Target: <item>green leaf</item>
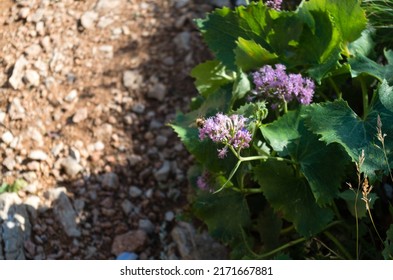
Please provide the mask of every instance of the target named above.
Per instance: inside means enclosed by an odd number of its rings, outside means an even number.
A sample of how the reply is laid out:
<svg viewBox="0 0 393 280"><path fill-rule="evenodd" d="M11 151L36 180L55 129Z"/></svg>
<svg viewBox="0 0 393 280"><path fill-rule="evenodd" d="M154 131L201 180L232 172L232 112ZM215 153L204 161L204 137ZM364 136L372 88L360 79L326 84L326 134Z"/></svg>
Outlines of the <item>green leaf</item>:
<svg viewBox="0 0 393 280"><path fill-rule="evenodd" d="M0 194L1 194L8 191L9 186L10 185L6 183L2 183L0 187Z"/></svg>
<svg viewBox="0 0 393 280"><path fill-rule="evenodd" d="M241 71L238 71L235 81L233 85L232 98L232 103L244 97L251 89L251 84L248 78L247 74Z"/></svg>
<svg viewBox="0 0 393 280"><path fill-rule="evenodd" d="M226 243L239 242L241 239L242 233L242 229L248 227L250 224L250 219L249 210L245 199L242 194L226 189L216 194L206 193L198 197L193 206L194 212L198 218L204 221L207 225L210 233L214 238L218 238Z"/></svg>
<svg viewBox="0 0 393 280"><path fill-rule="evenodd" d="M236 65L240 67L244 71L249 71L260 67L265 64L274 64L277 60L278 56L275 54L268 51L259 44L258 44L253 40L247 40L240 37L237 42L237 48L234 50L235 56Z"/></svg>
<svg viewBox="0 0 393 280"><path fill-rule="evenodd" d="M391 224L387 232L386 233L386 239L384 242L385 247L383 251L382 252L383 257L387 260L393 260L393 224Z"/></svg>
<svg viewBox="0 0 393 280"><path fill-rule="evenodd" d="M334 198L338 195L338 191L341 185L341 179L343 175L345 166L348 162L348 158L338 145L328 145L318 140L318 137L306 129L304 125L304 121L301 115L303 110L301 109L296 111L291 111L276 121L261 128L262 134L272 147L282 157L288 156L299 164L301 173L305 176L309 185L318 204L323 205L332 202Z"/></svg>
<svg viewBox="0 0 393 280"><path fill-rule="evenodd" d="M328 13L337 29L338 29L344 41L349 43L355 40L361 36L361 32L366 28L367 20L366 15L360 4L362 2L358 0L312 0L304 3L304 7L311 11L318 11Z"/></svg>
<svg viewBox="0 0 393 280"><path fill-rule="evenodd" d="M223 86L233 81L234 77L234 72L228 74L225 66L216 60L212 61L208 61L200 64L195 67L191 72L191 76L196 79L195 81L195 85L200 94L204 97L207 98L208 95L216 91Z"/></svg>
<svg viewBox="0 0 393 280"><path fill-rule="evenodd" d="M294 224L297 231L302 235L306 237L310 237L322 231L327 224L332 220L333 214L330 209L321 207L317 204L308 184L304 178L300 178L296 176L292 166L287 165L286 163L271 160L258 164L254 169L255 178L261 187L265 196L277 213L282 213L283 217Z"/></svg>
<svg viewBox="0 0 393 280"><path fill-rule="evenodd" d="M275 49L283 55L289 56L292 52L301 33L303 24L302 20L296 17L294 12L278 12L268 8L261 2L257 3L251 3L247 7L241 6L231 10L229 8L217 9L211 13L204 19L197 19L196 23L209 47L215 54L218 59L231 70L237 70L236 62L239 62L246 69L253 67L259 67L271 61L276 56ZM251 58L258 58L254 63ZM236 48L236 57L234 52Z"/></svg>
<svg viewBox="0 0 393 280"><path fill-rule="evenodd" d="M367 216L367 211L365 203L361 198L362 198L361 189L357 198L356 200L356 193L352 190L347 189L343 192L339 194L339 197L343 199L346 203L347 207L351 214L355 217L362 218ZM378 197L375 193L370 193L368 198L371 198L370 203L370 207L372 208L374 204ZM356 203L356 209L355 206L355 201Z"/></svg>
<svg viewBox="0 0 393 280"><path fill-rule="evenodd" d="M364 120L357 116L355 112L348 106L347 102L340 100L336 101L309 105L306 110L306 114L308 118L306 122L308 127L315 133L321 135L321 140L327 143L337 143L343 146L345 150L352 159L357 162L363 150L365 154L365 159L361 169L372 181L379 177L378 171L383 171L388 172L383 151L380 143L377 138L377 119L379 114L383 125L382 132L386 134L385 145L387 156L393 148L393 113L385 108L378 99L370 109L368 114ZM385 93L386 87L380 87L379 94L382 97Z"/></svg>
<svg viewBox="0 0 393 280"><path fill-rule="evenodd" d="M372 38L375 32L375 30L369 29L370 28L366 29L362 32L361 37L354 41L349 44L348 48L351 54L357 55L360 54L364 56L367 56L374 51L375 44Z"/></svg>
<svg viewBox="0 0 393 280"><path fill-rule="evenodd" d="M269 251L274 249L279 246L279 242L280 232L282 228L282 221L280 217L274 211L271 207L267 207L259 214L257 221L257 230L260 236L260 240L261 240L264 246L264 251Z"/></svg>
<svg viewBox="0 0 393 280"><path fill-rule="evenodd" d="M350 58L348 61L351 67L351 73L352 77L356 77L362 74L369 75L376 78L381 82L385 79L391 86L393 83L393 64L390 62L393 62L393 55L392 51L384 51L384 54L388 61L388 64L384 65L379 64L359 52L355 57Z"/></svg>

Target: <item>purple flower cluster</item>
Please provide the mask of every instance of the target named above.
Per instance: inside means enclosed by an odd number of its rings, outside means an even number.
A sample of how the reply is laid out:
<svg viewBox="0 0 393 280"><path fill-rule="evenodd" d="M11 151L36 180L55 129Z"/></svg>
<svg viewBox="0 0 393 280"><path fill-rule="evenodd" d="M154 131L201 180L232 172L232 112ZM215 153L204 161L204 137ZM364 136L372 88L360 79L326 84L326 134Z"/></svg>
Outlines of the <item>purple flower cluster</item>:
<svg viewBox="0 0 393 280"><path fill-rule="evenodd" d="M265 3L266 6L273 9L278 10L278 11L281 10L282 0L267 0Z"/></svg>
<svg viewBox="0 0 393 280"><path fill-rule="evenodd" d="M217 113L216 115L205 120L204 124L199 130L199 137L201 141L207 137L210 138L213 142L225 144L224 148L218 150L218 154L219 158L224 158L227 152L228 146L232 146L236 151L249 147L249 143L252 138L251 134L245 127L247 119L241 115L233 114L235 115L228 116L221 113Z"/></svg>
<svg viewBox="0 0 393 280"><path fill-rule="evenodd" d="M206 172L205 172L200 176L198 177L196 182L197 186L200 190L207 191L211 189L209 182L210 182L211 178L210 173Z"/></svg>
<svg viewBox="0 0 393 280"><path fill-rule="evenodd" d="M256 94L272 101L272 108L274 108L283 101L287 103L293 100L297 100L299 103L307 105L311 103L314 92L315 84L310 78L304 78L299 74L287 74L285 65L280 64L276 64L274 69L269 65L264 66L258 71L252 74L254 83L256 87L255 92Z"/></svg>

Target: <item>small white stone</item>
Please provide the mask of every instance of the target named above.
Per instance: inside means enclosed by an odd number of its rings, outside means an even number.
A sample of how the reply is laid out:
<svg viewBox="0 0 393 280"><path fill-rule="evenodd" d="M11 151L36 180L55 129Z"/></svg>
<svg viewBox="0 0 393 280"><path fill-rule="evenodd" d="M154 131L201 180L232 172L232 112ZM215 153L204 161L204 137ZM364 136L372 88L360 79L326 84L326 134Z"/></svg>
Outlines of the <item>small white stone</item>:
<svg viewBox="0 0 393 280"><path fill-rule="evenodd" d="M94 150L96 151L100 151L104 150L105 146L105 144L103 142L99 141L97 141L94 145Z"/></svg>
<svg viewBox="0 0 393 280"><path fill-rule="evenodd" d="M65 101L70 103L74 101L78 96L78 91L75 89L73 89L73 91L72 89L64 99Z"/></svg>
<svg viewBox="0 0 393 280"><path fill-rule="evenodd" d="M113 57L113 46L111 45L103 45L98 48L101 53L103 53L104 57L108 59L112 59Z"/></svg>
<svg viewBox="0 0 393 280"><path fill-rule="evenodd" d="M40 83L40 76L37 71L28 69L30 70L27 70L24 77L27 83L28 84L35 87L38 87Z"/></svg>
<svg viewBox="0 0 393 280"><path fill-rule="evenodd" d="M1 139L4 143L8 145L13 141L14 137L10 131L7 131L3 133L1 137Z"/></svg>
<svg viewBox="0 0 393 280"><path fill-rule="evenodd" d="M81 17L80 22L81 20L81 25L86 29L90 29L94 28L94 27L99 15L96 12L92 11L86 11Z"/></svg>
<svg viewBox="0 0 393 280"><path fill-rule="evenodd" d="M33 150L29 153L28 158L32 160L37 160L44 161L48 159L48 155L44 152L41 150Z"/></svg>

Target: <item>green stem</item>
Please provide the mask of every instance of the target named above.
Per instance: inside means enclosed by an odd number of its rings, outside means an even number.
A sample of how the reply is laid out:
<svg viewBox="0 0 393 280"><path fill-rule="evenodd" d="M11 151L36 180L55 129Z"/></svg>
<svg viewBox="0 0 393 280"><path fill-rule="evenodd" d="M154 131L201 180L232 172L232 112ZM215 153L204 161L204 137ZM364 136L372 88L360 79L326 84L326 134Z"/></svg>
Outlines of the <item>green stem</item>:
<svg viewBox="0 0 393 280"><path fill-rule="evenodd" d="M288 105L286 101L284 99L284 113L286 114L288 111Z"/></svg>
<svg viewBox="0 0 393 280"><path fill-rule="evenodd" d="M359 260L359 224L357 208L357 203L359 195L359 190L360 186L358 186L358 190L356 191L355 198L354 208L355 212L356 236L356 259Z"/></svg>
<svg viewBox="0 0 393 280"><path fill-rule="evenodd" d="M371 212L369 207L367 207L368 213L373 226L375 231L376 231L377 234L382 244L384 243L384 242L379 233L375 225Z"/></svg>
<svg viewBox="0 0 393 280"><path fill-rule="evenodd" d="M289 233L295 229L294 225L292 225L288 227L283 229L280 231L280 235L285 235Z"/></svg>
<svg viewBox="0 0 393 280"><path fill-rule="evenodd" d="M283 245L266 253L260 255L256 254L254 255L259 259L264 259L281 251L295 245L303 242L307 240L305 237L303 237L292 241L290 241Z"/></svg>
<svg viewBox="0 0 393 280"><path fill-rule="evenodd" d="M218 193L218 192L222 191L227 184L232 178L236 172L239 167L241 163L240 159L232 170L227 181L223 184L221 188L214 192L214 194Z"/></svg>
<svg viewBox="0 0 393 280"><path fill-rule="evenodd" d="M368 113L368 104L369 106L368 92L366 84L363 78L361 76L360 78L360 83L362 92L363 108L363 119L365 119L367 117Z"/></svg>
<svg viewBox="0 0 393 280"><path fill-rule="evenodd" d="M338 248L341 252L348 260L352 260L353 259L349 252L348 252L337 238L333 236L330 232L326 231L324 233Z"/></svg>
<svg viewBox="0 0 393 280"><path fill-rule="evenodd" d="M292 164L296 163L291 160L279 157L263 156L254 156L246 157L238 156L239 160L243 162L247 161L262 160L274 160L287 162Z"/></svg>
<svg viewBox="0 0 393 280"><path fill-rule="evenodd" d="M337 95L337 99L340 100L342 99L342 93L337 86L334 80L330 77L328 79L333 88Z"/></svg>

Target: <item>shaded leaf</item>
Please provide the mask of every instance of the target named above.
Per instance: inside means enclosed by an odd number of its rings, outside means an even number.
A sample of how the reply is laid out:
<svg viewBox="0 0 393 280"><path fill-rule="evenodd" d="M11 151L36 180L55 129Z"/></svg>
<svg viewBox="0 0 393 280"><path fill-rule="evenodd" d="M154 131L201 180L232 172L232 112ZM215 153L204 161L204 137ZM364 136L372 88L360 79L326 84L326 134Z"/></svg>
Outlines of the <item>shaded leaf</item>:
<svg viewBox="0 0 393 280"><path fill-rule="evenodd" d="M274 150L278 152L280 156L284 157L289 155L291 159L297 162L300 166L300 171L306 178L317 202L321 205L331 202L337 195L340 187L345 165L349 162L346 155L338 145L328 145L318 140L318 137L306 129L304 125L304 121L301 115L301 110L289 112L276 121L261 128L261 130L265 138L270 144Z"/></svg>
<svg viewBox="0 0 393 280"><path fill-rule="evenodd" d="M248 207L245 199L242 194L226 189L216 194L206 193L199 196L193 205L193 209L196 216L207 224L210 234L215 238L217 238L227 243L230 243L236 241L240 241L242 237L242 229L250 225L250 219Z"/></svg>
<svg viewBox="0 0 393 280"><path fill-rule="evenodd" d="M306 237L310 237L322 231L327 224L332 220L333 214L330 209L321 207L317 204L308 184L305 179L296 177L293 167L283 162L279 162L270 160L259 164L254 168L255 178L261 187L265 196L277 213L278 212L282 213L283 217L294 224L297 231L302 235Z"/></svg>
<svg viewBox="0 0 393 280"><path fill-rule="evenodd" d="M354 57L350 58L348 61L351 67L351 73L352 77L356 77L362 74L366 74L376 78L381 82L385 79L391 86L393 83L393 66L392 62L393 52L391 51L384 51L385 56L389 63L385 65L379 64L364 55L359 53Z"/></svg>
<svg viewBox="0 0 393 280"><path fill-rule="evenodd" d="M306 122L308 127L315 133L321 135L321 139L327 143L338 143L343 146L346 151L353 161L358 161L360 155L363 149L365 154L365 160L361 169L373 182L378 176L377 171L381 170L387 172L387 166L381 144L377 138L377 119L379 114L383 125L382 132L387 134L385 141L386 152L389 156L393 145L393 113L385 108L377 99L364 120L357 116L355 112L348 106L347 102L340 100L336 101L309 105L306 110L308 118ZM382 91L387 89L381 86L380 93L383 97Z"/></svg>
<svg viewBox="0 0 393 280"><path fill-rule="evenodd" d="M393 224L391 224L387 232L386 233L386 239L384 242L385 247L383 251L382 252L383 257L387 260L393 260Z"/></svg>
<svg viewBox="0 0 393 280"><path fill-rule="evenodd" d="M351 214L355 217L362 218L367 216L367 211L365 203L361 198L362 198L361 189L357 198L356 200L356 193L353 191L348 189L343 192L339 194L339 197L343 199L346 203L347 207ZM370 203L370 207L372 208L378 196L374 193L370 193L368 198L371 198ZM357 201L356 204L356 209L355 206L355 201Z"/></svg>

